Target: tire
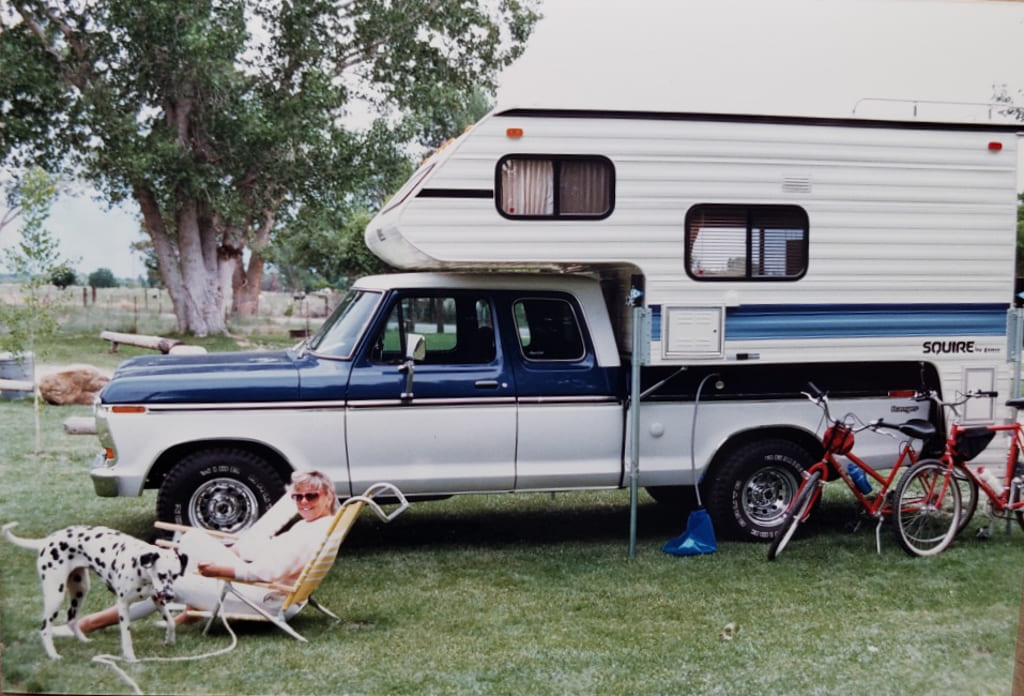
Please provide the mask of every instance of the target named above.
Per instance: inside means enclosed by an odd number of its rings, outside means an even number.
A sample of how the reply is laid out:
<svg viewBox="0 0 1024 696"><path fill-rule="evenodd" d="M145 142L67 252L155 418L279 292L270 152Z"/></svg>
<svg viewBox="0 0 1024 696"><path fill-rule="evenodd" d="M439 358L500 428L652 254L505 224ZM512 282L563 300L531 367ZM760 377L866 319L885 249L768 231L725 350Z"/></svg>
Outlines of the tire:
<svg viewBox="0 0 1024 696"><path fill-rule="evenodd" d="M979 486L975 481L964 473L960 467L954 468L954 479L960 491L961 505L961 510L956 531L957 536L967 527L976 511L979 499Z"/></svg>
<svg viewBox="0 0 1024 696"><path fill-rule="evenodd" d="M907 553L914 556L933 556L944 550L955 537L961 513L960 489L958 485L950 485L948 465L936 460L922 460L906 471L899 481L894 493L893 522L900 544Z"/></svg>
<svg viewBox="0 0 1024 696"><path fill-rule="evenodd" d="M157 519L175 523L233 533L238 532L252 525L284 493L284 482L267 460L255 453L235 448L211 448L197 451L182 458L165 477L157 496Z"/></svg>
<svg viewBox="0 0 1024 696"><path fill-rule="evenodd" d="M774 538L803 479L803 473L814 461L808 451L791 441L779 438L771 438L745 444L730 452L706 482L708 510L716 529L724 536L739 540L764 542Z"/></svg>
<svg viewBox="0 0 1024 696"><path fill-rule="evenodd" d="M816 470L802 483L791 505L786 511L780 528L769 546L768 553L768 560L773 561L779 556L794 535L798 527L806 518L817 496L822 475L821 470Z"/></svg>

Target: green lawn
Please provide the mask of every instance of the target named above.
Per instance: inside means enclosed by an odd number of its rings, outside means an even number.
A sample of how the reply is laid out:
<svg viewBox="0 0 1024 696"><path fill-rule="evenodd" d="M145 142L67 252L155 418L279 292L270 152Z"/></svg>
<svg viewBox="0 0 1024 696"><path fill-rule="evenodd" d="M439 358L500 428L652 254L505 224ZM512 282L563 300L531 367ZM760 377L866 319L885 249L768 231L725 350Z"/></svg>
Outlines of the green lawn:
<svg viewBox="0 0 1024 696"><path fill-rule="evenodd" d="M637 557L628 559L628 493L611 491L598 493L473 496L417 505L387 527L369 515L357 525L318 596L343 618L337 624L309 609L292 622L311 642L304 646L268 625L238 625L238 648L225 655L189 664L148 662L124 668L146 693L175 694L747 694L1009 694L1011 681L1024 555L1024 532L1003 528L987 542L965 537L936 559L911 559L886 532L881 555L875 554L873 532L842 530L853 509L844 497L827 499L808 532L795 539L777 562L767 563L765 545L723 542L715 555L681 559L661 553L660 546L683 530L684 514L661 509L642 496ZM0 491L0 522L18 520L20 534L38 537L68 524L103 523L142 537L150 533L155 499L98 499L93 493L86 468L97 446L93 436L64 436L60 425L67 416L88 414L87 407L45 408L45 452L32 456L31 411L28 402L0 402L2 487ZM58 640L61 662L47 660L38 637L41 602L32 553L0 541L0 603L3 650L3 692L132 693L112 669L91 662L92 655L120 652L116 628L98 633L90 644ZM162 646L162 631L147 619L134 627L136 652L141 658L195 655L228 646L230 636L221 628L204 638L198 626L182 628L175 647ZM109 604L112 596L96 582L88 602L91 609ZM725 624L740 626L733 641L719 639Z"/></svg>

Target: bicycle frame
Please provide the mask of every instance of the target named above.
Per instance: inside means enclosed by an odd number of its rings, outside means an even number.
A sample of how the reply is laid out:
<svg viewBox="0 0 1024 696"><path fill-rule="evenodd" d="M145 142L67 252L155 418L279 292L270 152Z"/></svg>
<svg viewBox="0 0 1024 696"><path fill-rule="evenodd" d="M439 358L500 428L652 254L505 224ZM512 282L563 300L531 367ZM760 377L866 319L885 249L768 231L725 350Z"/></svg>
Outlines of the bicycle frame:
<svg viewBox="0 0 1024 696"><path fill-rule="evenodd" d="M902 441L899 446L898 456L887 477L857 457L852 451L840 456L854 463L882 487L870 497L861 492L835 453L826 452L822 459L807 469L802 475L806 481L814 471L821 471L819 487L808 507L808 513L820 495L821 488L830 481L830 471L839 477L847 486L868 515L877 519L889 514L890 510L886 496L904 466L912 465L918 461L917 453L908 441Z"/></svg>
<svg viewBox="0 0 1024 696"><path fill-rule="evenodd" d="M969 429L957 423L952 426L941 459L951 467L955 467L975 482L990 500L994 513L1003 514L1024 509L1024 502L1020 495L1020 486L1014 481L1016 463L1019 455L1024 449L1024 429L1018 421L1011 424L1000 425L996 424L972 427L983 427L993 433L1011 433L1009 446L1007 450L1006 461L1002 491L997 491L982 477L964 461L957 459L954 454L957 435Z"/></svg>

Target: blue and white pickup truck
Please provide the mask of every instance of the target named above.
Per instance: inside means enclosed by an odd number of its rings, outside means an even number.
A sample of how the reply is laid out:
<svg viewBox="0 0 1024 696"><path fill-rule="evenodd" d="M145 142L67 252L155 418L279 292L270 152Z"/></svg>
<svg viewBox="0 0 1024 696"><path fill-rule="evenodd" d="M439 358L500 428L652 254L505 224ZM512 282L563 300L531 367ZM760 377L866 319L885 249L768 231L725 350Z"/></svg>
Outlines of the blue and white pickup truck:
<svg viewBox="0 0 1024 696"><path fill-rule="evenodd" d="M136 496L155 487L158 518L229 531L246 527L280 496L292 470L318 468L331 475L344 498L379 480L389 480L414 499L473 493L618 488L628 485L628 367L621 357L599 281L585 276L534 273L492 274L409 273L360 279L315 336L290 350L177 356L141 356L124 361L99 397L95 410L102 450L90 468L95 490L100 496ZM794 375L783 366L716 367L701 403L695 403L695 389L713 370L667 368L644 375L644 388L664 382L641 402L640 482L660 500L683 501L686 488L707 474L705 500L722 534L757 540L769 536L795 490L801 471L819 455L817 409L792 392L786 420L781 417L779 393L808 376L840 388L842 370L827 363ZM887 414L920 406L872 395L859 405L863 412L883 406ZM918 383L921 365L890 366L891 378ZM691 459L691 424L699 407L701 429ZM886 456L892 445L885 441L875 453ZM760 395L750 391L757 370Z"/></svg>

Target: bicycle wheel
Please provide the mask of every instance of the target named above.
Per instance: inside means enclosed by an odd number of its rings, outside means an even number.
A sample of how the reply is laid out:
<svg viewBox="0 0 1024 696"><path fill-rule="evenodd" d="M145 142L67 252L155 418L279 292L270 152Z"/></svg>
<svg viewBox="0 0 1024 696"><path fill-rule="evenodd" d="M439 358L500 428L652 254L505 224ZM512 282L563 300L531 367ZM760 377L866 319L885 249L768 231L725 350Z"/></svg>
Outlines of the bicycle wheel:
<svg viewBox="0 0 1024 696"><path fill-rule="evenodd" d="M954 480L960 491L961 505L961 510L957 524L956 535L958 535L964 530L971 520L976 511L979 498L979 488L977 483L971 478L958 466L954 470Z"/></svg>
<svg viewBox="0 0 1024 696"><path fill-rule="evenodd" d="M955 536L961 512L960 488L954 484L947 465L937 460L922 460L909 469L898 482L894 496L895 503L892 513L898 539L902 547L908 554L916 556L929 556L937 554L946 548Z"/></svg>
<svg viewBox="0 0 1024 696"><path fill-rule="evenodd" d="M805 518L817 495L822 474L820 469L812 472L809 476L801 485L794 497L792 503L784 514L778 531L769 546L768 553L768 560L772 561L781 553L795 533L798 526Z"/></svg>

